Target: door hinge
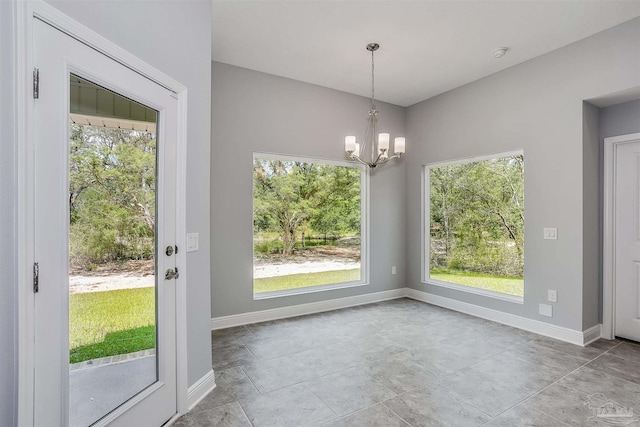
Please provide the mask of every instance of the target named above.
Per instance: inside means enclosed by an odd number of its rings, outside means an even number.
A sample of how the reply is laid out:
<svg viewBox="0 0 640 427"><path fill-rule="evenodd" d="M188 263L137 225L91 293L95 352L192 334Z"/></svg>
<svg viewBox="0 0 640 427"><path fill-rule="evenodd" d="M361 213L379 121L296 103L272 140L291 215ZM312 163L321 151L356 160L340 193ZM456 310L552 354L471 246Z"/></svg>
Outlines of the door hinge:
<svg viewBox="0 0 640 427"><path fill-rule="evenodd" d="M33 98L35 99L39 99L39 70L38 68L34 68L33 73Z"/></svg>
<svg viewBox="0 0 640 427"><path fill-rule="evenodd" d="M33 292L38 294L39 290L39 263L35 262L33 266Z"/></svg>

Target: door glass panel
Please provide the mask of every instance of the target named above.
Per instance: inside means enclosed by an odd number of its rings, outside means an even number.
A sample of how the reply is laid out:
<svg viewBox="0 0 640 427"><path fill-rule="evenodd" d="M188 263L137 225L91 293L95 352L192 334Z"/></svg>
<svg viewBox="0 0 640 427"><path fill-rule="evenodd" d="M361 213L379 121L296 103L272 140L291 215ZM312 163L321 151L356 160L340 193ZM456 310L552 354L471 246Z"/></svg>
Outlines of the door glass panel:
<svg viewBox="0 0 640 427"><path fill-rule="evenodd" d="M158 377L156 354L157 331L156 296L156 229L157 171L156 138L157 111L104 88L76 75L70 74L69 209L70 214L69 315L69 420L71 426L87 426L94 423L156 381Z"/></svg>

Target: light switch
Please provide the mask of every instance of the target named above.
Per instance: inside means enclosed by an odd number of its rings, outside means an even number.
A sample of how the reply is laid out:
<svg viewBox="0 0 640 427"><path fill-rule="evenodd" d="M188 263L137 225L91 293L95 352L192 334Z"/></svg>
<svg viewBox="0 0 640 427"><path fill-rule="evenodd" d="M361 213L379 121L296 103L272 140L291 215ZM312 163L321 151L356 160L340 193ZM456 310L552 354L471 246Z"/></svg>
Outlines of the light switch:
<svg viewBox="0 0 640 427"><path fill-rule="evenodd" d="M551 240L557 240L557 228L544 228L544 239Z"/></svg>
<svg viewBox="0 0 640 427"><path fill-rule="evenodd" d="M548 290L548 301L553 302L557 302L557 291L555 290Z"/></svg>
<svg viewBox="0 0 640 427"><path fill-rule="evenodd" d="M191 252L196 251L199 249L199 240L198 233L188 233L187 236L187 252Z"/></svg>
<svg viewBox="0 0 640 427"><path fill-rule="evenodd" d="M394 275L396 274L396 266L392 266L391 270L391 274Z"/></svg>

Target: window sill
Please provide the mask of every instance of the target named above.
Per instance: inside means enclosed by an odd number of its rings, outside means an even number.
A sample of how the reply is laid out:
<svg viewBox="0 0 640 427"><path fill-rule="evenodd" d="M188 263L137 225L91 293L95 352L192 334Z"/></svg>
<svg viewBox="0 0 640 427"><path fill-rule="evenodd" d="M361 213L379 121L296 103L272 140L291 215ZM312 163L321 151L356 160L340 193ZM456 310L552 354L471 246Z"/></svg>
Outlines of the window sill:
<svg viewBox="0 0 640 427"><path fill-rule="evenodd" d="M357 282L347 282L323 285L319 285L301 288L289 289L285 290L256 293L253 294L253 300L259 300L276 298L296 295L307 294L326 291L349 288L369 285L368 282L359 281Z"/></svg>
<svg viewBox="0 0 640 427"><path fill-rule="evenodd" d="M463 285L431 279L422 279L422 283L456 290L501 300L518 304L524 304L524 298L522 297L506 294L484 289Z"/></svg>

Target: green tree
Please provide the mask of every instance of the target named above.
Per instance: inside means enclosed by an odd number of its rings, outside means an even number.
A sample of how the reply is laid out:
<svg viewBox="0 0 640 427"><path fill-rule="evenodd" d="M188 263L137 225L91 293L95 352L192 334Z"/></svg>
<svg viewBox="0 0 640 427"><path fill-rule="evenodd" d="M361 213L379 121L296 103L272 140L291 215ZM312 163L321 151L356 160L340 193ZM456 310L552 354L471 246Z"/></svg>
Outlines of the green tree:
<svg viewBox="0 0 640 427"><path fill-rule="evenodd" d="M430 173L431 238L430 261L432 266L439 267L459 268L486 273L522 276L524 261L524 157L519 155L469 163L431 168Z"/></svg>
<svg viewBox="0 0 640 427"><path fill-rule="evenodd" d="M153 253L153 238L155 230L156 144L154 134L128 130L83 126L72 124L71 129L70 154L69 204L71 231L71 252L72 260L90 262L100 262L118 259L150 257Z"/></svg>
<svg viewBox="0 0 640 427"><path fill-rule="evenodd" d="M360 170L353 168L322 165L318 176L320 189L315 202L316 208L310 222L312 229L324 235L326 240L326 235L342 235L348 232L360 233L361 212L360 207Z"/></svg>
<svg viewBox="0 0 640 427"><path fill-rule="evenodd" d="M280 234L283 244L282 255L287 256L293 252L298 232L308 227L325 235L330 234L337 235L356 229L359 233L360 221L360 185L359 170L354 168L313 163L263 159L255 159L254 164L254 233L263 230L276 231Z"/></svg>

